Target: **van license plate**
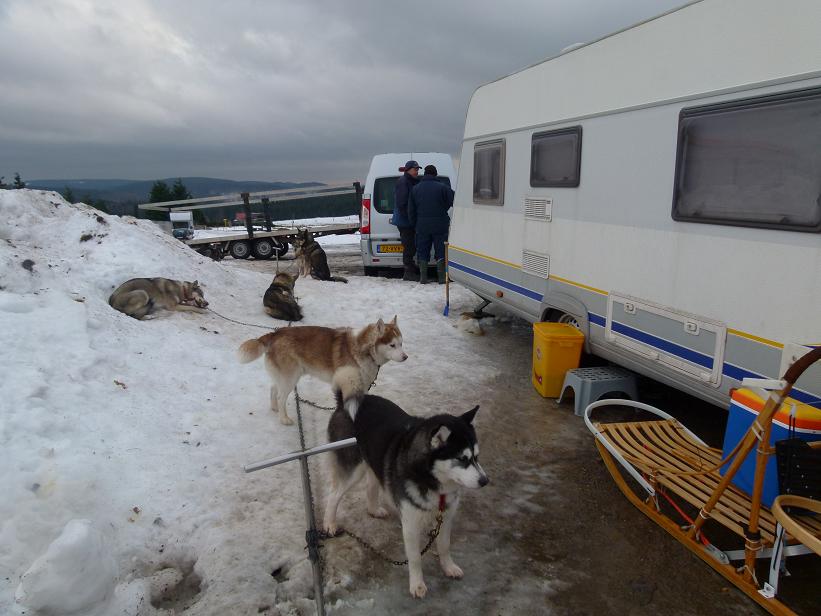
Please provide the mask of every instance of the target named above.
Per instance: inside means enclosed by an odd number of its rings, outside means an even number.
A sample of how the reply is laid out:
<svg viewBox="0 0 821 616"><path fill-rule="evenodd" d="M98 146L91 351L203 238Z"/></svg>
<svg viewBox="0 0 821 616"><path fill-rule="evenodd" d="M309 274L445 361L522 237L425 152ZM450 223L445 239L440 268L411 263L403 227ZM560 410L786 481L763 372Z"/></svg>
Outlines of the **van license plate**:
<svg viewBox="0 0 821 616"><path fill-rule="evenodd" d="M403 248L401 244L381 244L377 246L377 253L399 253L403 252Z"/></svg>

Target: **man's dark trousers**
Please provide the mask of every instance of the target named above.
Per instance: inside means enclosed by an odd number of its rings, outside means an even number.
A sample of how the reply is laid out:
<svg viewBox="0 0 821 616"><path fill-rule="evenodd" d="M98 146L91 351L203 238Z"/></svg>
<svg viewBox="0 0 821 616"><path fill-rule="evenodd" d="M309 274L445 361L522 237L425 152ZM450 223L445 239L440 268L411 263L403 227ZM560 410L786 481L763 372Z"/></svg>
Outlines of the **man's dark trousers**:
<svg viewBox="0 0 821 616"><path fill-rule="evenodd" d="M403 264L405 268L409 268L414 271L419 270L415 263L416 249L416 231L414 227L398 227L403 248Z"/></svg>

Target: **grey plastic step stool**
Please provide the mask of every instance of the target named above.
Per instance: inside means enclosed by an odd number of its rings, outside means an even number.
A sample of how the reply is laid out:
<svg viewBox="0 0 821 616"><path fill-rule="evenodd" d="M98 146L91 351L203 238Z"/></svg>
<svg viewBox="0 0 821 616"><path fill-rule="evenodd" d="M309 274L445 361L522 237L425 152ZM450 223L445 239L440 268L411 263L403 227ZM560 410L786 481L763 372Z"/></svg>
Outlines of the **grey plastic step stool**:
<svg viewBox="0 0 821 616"><path fill-rule="evenodd" d="M568 387L572 388L574 393L574 412L576 416L581 416L588 405L598 400L604 395L611 392L621 392L627 394L633 401L638 399L635 375L626 369L611 366L603 367L579 368L570 370L565 375L561 393L557 402L561 402L565 392Z"/></svg>

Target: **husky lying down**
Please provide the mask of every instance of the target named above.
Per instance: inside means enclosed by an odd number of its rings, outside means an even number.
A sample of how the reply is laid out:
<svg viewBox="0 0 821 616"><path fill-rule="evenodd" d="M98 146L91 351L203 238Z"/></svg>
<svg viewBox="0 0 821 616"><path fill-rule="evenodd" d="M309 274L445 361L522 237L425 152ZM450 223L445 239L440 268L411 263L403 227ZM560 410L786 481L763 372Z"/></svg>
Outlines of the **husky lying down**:
<svg viewBox="0 0 821 616"><path fill-rule="evenodd" d="M132 317L141 320L154 314L160 310L205 312L208 304L197 281L190 282L173 280L164 278L134 278L120 285L110 296L109 303L111 307Z"/></svg>
<svg viewBox="0 0 821 616"><path fill-rule="evenodd" d="M344 400L356 400L366 392L376 377L379 368L390 360L401 362L407 359L402 346L402 335L395 318L387 324L380 319L357 332L347 328L334 329L316 326L300 326L283 328L256 339L246 341L239 347L239 361L246 364L265 354L265 366L272 380L270 397L272 411L278 412L281 424L287 425L294 424L287 413L287 398L303 375L310 375L332 384L334 391L341 391Z"/></svg>
<svg viewBox="0 0 821 616"><path fill-rule="evenodd" d="M263 299L264 311L270 316L276 319L291 321L300 321L303 317L301 310L294 295L295 282L299 275L293 276L285 272L281 272L276 274L271 284L265 292Z"/></svg>
<svg viewBox="0 0 821 616"><path fill-rule="evenodd" d="M338 393L337 408L329 421L328 434L330 442L356 436L359 446L334 451L331 456L332 486L326 503L323 526L326 531L333 534L337 531L336 513L340 501L346 492L367 474L368 512L375 517L384 517L388 514L379 504L380 486L400 515L406 555L409 568L409 588L412 596L422 598L428 591L423 579L421 560L421 539L432 523L432 513L444 507L442 524L436 543L440 564L446 576L461 579L463 572L450 556L450 536L453 521L459 502L461 488L479 488L488 484L488 478L478 461L479 447L472 422L479 406L460 416L441 414L426 419L409 415L392 402L379 396L365 395L351 419L350 404L344 404Z"/></svg>

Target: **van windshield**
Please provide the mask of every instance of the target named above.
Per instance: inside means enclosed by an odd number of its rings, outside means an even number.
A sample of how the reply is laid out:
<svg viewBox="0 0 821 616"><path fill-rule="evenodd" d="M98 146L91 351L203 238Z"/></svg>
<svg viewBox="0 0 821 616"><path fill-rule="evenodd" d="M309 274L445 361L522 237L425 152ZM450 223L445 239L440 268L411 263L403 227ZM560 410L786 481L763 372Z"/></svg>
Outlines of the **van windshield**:
<svg viewBox="0 0 821 616"><path fill-rule="evenodd" d="M395 205L394 192L396 182L400 176L396 176L377 178L374 183L372 202L373 208L378 212L384 214L391 214L394 210ZM448 186L451 185L449 177L440 175L436 178Z"/></svg>

